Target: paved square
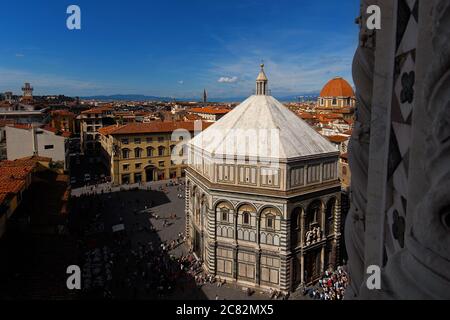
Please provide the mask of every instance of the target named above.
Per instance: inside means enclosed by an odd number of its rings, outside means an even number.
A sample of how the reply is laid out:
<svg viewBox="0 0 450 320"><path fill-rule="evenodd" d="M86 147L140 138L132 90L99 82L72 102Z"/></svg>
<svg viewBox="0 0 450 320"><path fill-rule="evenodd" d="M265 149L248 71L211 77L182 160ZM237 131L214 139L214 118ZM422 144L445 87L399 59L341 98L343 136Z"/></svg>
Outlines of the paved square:
<svg viewBox="0 0 450 320"><path fill-rule="evenodd" d="M161 245L169 245L176 239L181 240L180 235L185 233L185 212L184 185L167 186L167 182L136 186L120 187L110 188L107 184L73 190L74 201L70 221L71 229L79 234L84 247L83 269L83 284L85 296L89 298L109 297L131 299L224 299L229 300L236 299L249 300L270 298L268 293L257 291L249 297L242 288L227 283L219 287L217 283L197 285L194 276L182 271L178 259L189 254L187 247L183 244L172 243L174 249L167 251L161 251ZM113 232L113 226L124 225L124 232Z"/></svg>

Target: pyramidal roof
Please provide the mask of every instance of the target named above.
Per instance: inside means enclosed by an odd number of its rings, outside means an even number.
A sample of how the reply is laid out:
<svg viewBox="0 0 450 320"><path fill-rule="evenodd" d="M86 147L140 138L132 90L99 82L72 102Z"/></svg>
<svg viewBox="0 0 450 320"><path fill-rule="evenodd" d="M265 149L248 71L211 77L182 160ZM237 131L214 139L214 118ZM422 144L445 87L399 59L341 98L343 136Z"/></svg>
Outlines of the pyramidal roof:
<svg viewBox="0 0 450 320"><path fill-rule="evenodd" d="M337 148L286 107L273 97L268 95L265 87L259 94L251 96L218 121L196 136L190 141L190 145L202 150L211 155L216 156L220 155L246 157L289 159L315 156L317 155L338 154Z"/></svg>

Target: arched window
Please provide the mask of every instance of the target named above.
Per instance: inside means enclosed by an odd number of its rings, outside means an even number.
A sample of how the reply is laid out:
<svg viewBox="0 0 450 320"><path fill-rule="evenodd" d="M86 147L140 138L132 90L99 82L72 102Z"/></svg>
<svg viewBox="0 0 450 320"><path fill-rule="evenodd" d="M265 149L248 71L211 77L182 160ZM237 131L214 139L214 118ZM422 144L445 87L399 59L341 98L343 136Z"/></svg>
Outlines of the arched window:
<svg viewBox="0 0 450 320"><path fill-rule="evenodd" d="M196 208L195 213L195 219L197 223L200 221L200 208Z"/></svg>
<svg viewBox="0 0 450 320"><path fill-rule="evenodd" d="M222 221L228 221L228 219L229 209L227 208L221 208L221 217Z"/></svg>
<svg viewBox="0 0 450 320"><path fill-rule="evenodd" d="M291 216L291 244L293 248L295 248L300 244L301 236L301 223L302 209L300 208L295 208Z"/></svg>
<svg viewBox="0 0 450 320"><path fill-rule="evenodd" d="M161 146L159 147L158 148L158 155L160 156L164 156L165 154L165 147Z"/></svg>
<svg viewBox="0 0 450 320"><path fill-rule="evenodd" d="M124 159L128 159L130 154L130 150L126 148L122 149L122 158Z"/></svg>
<svg viewBox="0 0 450 320"><path fill-rule="evenodd" d="M243 224L249 225L250 223L250 213L248 211L244 211L243 214Z"/></svg>
<svg viewBox="0 0 450 320"><path fill-rule="evenodd" d="M142 154L142 149L140 148L135 148L134 150L135 158L141 158Z"/></svg>
<svg viewBox="0 0 450 320"><path fill-rule="evenodd" d="M336 203L336 201L333 197L333 199L329 200L327 204L325 215L325 220L326 218L325 225L325 234L328 235L333 234L334 230L334 225L333 227L334 219L334 215Z"/></svg>
<svg viewBox="0 0 450 320"><path fill-rule="evenodd" d="M313 227L317 226L321 227L321 214L322 204L318 199L310 204L307 210L306 214L305 229L309 230Z"/></svg>
<svg viewBox="0 0 450 320"><path fill-rule="evenodd" d="M274 229L275 225L275 217L272 215L267 215L266 218L266 228L269 229Z"/></svg>
<svg viewBox="0 0 450 320"><path fill-rule="evenodd" d="M229 217L230 211L234 208L227 202L222 202L218 204L217 205L216 207L217 219L223 222L227 222L229 221Z"/></svg>
<svg viewBox="0 0 450 320"><path fill-rule="evenodd" d="M256 216L256 210L252 205L248 204L243 204L245 205L240 206L237 211L238 213L238 223L243 225L246 226L250 226L252 222L251 218L252 216Z"/></svg>
<svg viewBox="0 0 450 320"><path fill-rule="evenodd" d="M154 148L150 147L147 147L146 149L147 153L147 157L153 157L154 155Z"/></svg>

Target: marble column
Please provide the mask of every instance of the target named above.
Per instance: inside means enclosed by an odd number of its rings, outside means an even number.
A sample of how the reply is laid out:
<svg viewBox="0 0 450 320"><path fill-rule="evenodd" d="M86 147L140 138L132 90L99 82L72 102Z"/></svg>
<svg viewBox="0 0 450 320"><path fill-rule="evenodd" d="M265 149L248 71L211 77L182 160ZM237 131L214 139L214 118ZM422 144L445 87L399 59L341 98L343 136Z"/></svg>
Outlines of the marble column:
<svg viewBox="0 0 450 320"><path fill-rule="evenodd" d="M349 166L352 174L351 183L351 192L350 196L351 206L349 210L345 224L345 228L346 248L348 253L349 259L347 267L350 275L350 282L346 292L346 299L355 298L359 293L359 289L362 283L365 274L364 269L364 251L365 239L364 235L365 225L365 216L367 200L367 189L369 154L370 131L371 119L371 108L373 92L373 86L376 40L375 42L376 31L367 29L367 9L369 5L377 4L377 1L365 0L361 0L360 15L357 20L360 27L359 40L359 44L353 62L353 78L356 88L356 93L357 101L353 133L349 143Z"/></svg>
<svg viewBox="0 0 450 320"><path fill-rule="evenodd" d="M188 243L191 243L190 236L190 221L192 213L191 212L191 202L190 204L191 196L190 188L191 186L191 181L187 179L186 178L185 189L185 211L186 215L185 228L185 235Z"/></svg>
<svg viewBox="0 0 450 320"><path fill-rule="evenodd" d="M207 239L208 237L206 252L206 261L208 266L208 270L210 274L216 275L216 254L217 250L216 229L216 213L214 209L208 209L207 212L208 219L207 217L208 222L207 227Z"/></svg>

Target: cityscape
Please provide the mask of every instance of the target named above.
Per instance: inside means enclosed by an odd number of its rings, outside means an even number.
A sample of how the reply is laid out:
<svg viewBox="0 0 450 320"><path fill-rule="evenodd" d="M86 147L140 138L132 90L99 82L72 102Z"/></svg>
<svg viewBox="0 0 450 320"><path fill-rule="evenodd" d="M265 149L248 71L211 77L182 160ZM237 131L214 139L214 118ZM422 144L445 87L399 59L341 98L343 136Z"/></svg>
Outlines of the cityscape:
<svg viewBox="0 0 450 320"><path fill-rule="evenodd" d="M2 147L2 198L6 211L2 229L5 240L15 227L22 230L28 211L42 195L34 181L38 179L49 187L57 189L39 217L30 216L29 230L54 229L44 237L62 238L85 258L109 258L99 263L84 261L87 271L89 264L96 265L100 273L92 281L83 283L85 294L97 294L114 274L113 264L125 264L129 257L109 261L117 250L127 249L143 254L149 239L160 238L149 242L154 251L163 248L161 262L168 257L188 260L183 263L196 284L208 277L208 272L203 273L200 266L190 271L190 264L213 259L204 266L217 265L220 281L234 283L232 261L208 255L202 236L208 232L207 221L200 222L199 213L206 219L211 209L202 208L206 195L198 192L196 175L227 186L242 185L244 194L235 200L226 195L215 208L224 224L216 224L217 235L208 235L223 240L224 249L216 250L231 259L233 252L224 248L234 237L232 212L238 211L239 225L246 225L249 230L238 229L235 236L244 243L256 242L256 207L278 205L279 199L251 202L248 192L262 194L286 190L287 173L269 172L257 176L258 169L243 165L236 168L222 167L207 162L208 170L198 170L198 165L189 169L188 144L183 143L183 134L174 140L174 131L183 130L188 134L187 141L198 130L205 131L216 123L226 125L227 118L231 127L224 132L236 129L246 130L245 116L254 120L255 113L238 103L209 103L206 89L200 102L170 102L96 101L65 97L34 97L32 84L24 83L22 97L5 92L1 103ZM229 294L243 295L237 287L260 287L259 298L268 298L267 293L285 294L305 283L312 284L318 281L324 271L341 265L346 256L340 235L342 231L341 220L348 210L350 177L347 152L348 142L352 132L355 103L355 92L345 79L337 77L326 83L315 101L290 102L284 105L272 98L273 107L257 103L251 105L260 110L258 123L263 129L270 126L265 123L275 116L261 111L285 114L294 123L293 132L280 133L281 138L294 136L299 138L297 151L287 149L290 157L322 156L324 163L314 161L310 166L303 161L294 164L288 188L301 187L303 195L325 189L325 197L319 197L306 208L314 217L306 231L300 231L301 211L297 212L298 232L294 250L298 251L296 274L291 282L287 280L280 261L264 255L258 258L270 263L267 268L241 262L238 268L248 268L242 278L238 277ZM271 252L285 240L277 207L267 207L264 212L269 216L258 221L258 228L274 228L269 234L261 233L259 241ZM261 64L254 97L268 98L269 81ZM157 293L149 287L142 292L135 292L133 298L150 297ZM314 252L307 256L306 264L299 263L306 258L301 253L307 247L315 247ZM216 291L213 286L204 296L212 300ZM108 294L124 294L120 288L110 288ZM315 149L314 140L318 141L319 152L311 153L308 148ZM302 145L307 135L312 139L311 145ZM327 232L323 235L317 227L322 225ZM246 203L235 209L234 202ZM233 123L232 114L241 123ZM261 268L261 273L257 276L256 268ZM137 271L126 267L130 273ZM282 121L276 127L287 124ZM176 163L174 155L180 156Z"/></svg>
<svg viewBox="0 0 450 320"><path fill-rule="evenodd" d="M449 271L450 245L448 202L448 96L448 28L450 4L440 0L350 1L344 7L341 26L327 34L329 23L315 29L313 12L335 10L338 2L326 0L317 4L296 3L268 4L266 10L252 1L187 5L175 0L175 17L186 24L186 30L166 26L166 36L199 32L199 45L185 43L185 52L176 51L169 40L155 35L152 43L143 45L141 50L154 49L148 63L136 68L137 53L115 51L102 60L102 51L93 44L89 53L76 59L80 72L67 64L65 78L42 68L64 68L63 57L51 64L28 55L44 55L33 40L0 53L8 57L0 65L0 300L94 300L247 301L276 301L346 300L449 299L450 278ZM105 19L94 4L81 3L63 10L62 17L68 17L62 31L51 31L53 21L39 27L50 36L73 36L73 44L92 44L100 27L88 16L97 12L99 22ZM133 45L145 26L125 17L129 24L123 32L116 27L102 37L109 38L114 32L131 37L125 43ZM199 5L205 14L235 12L228 25L207 15L204 22L186 22L188 13L195 19ZM371 5L390 14L381 28L370 28ZM293 32L294 23L277 24L295 14L312 14ZM177 303L177 314L209 313L211 309L193 309ZM321 38L307 49L284 38L295 37L303 41ZM252 14L268 20L264 28L255 23ZM206 34L225 47L216 47L204 39ZM110 13L114 18L122 8L112 5ZM319 49L335 51L334 55L313 53ZM148 83L138 69L151 73ZM83 77L85 67L85 80L69 80L68 76ZM166 10L167 4L157 4L153 9ZM60 10L49 3L49 12ZM106 73L95 79L95 70ZM116 65L117 73L106 71ZM424 34L432 33L433 43ZM27 72L11 71L20 67Z"/></svg>

